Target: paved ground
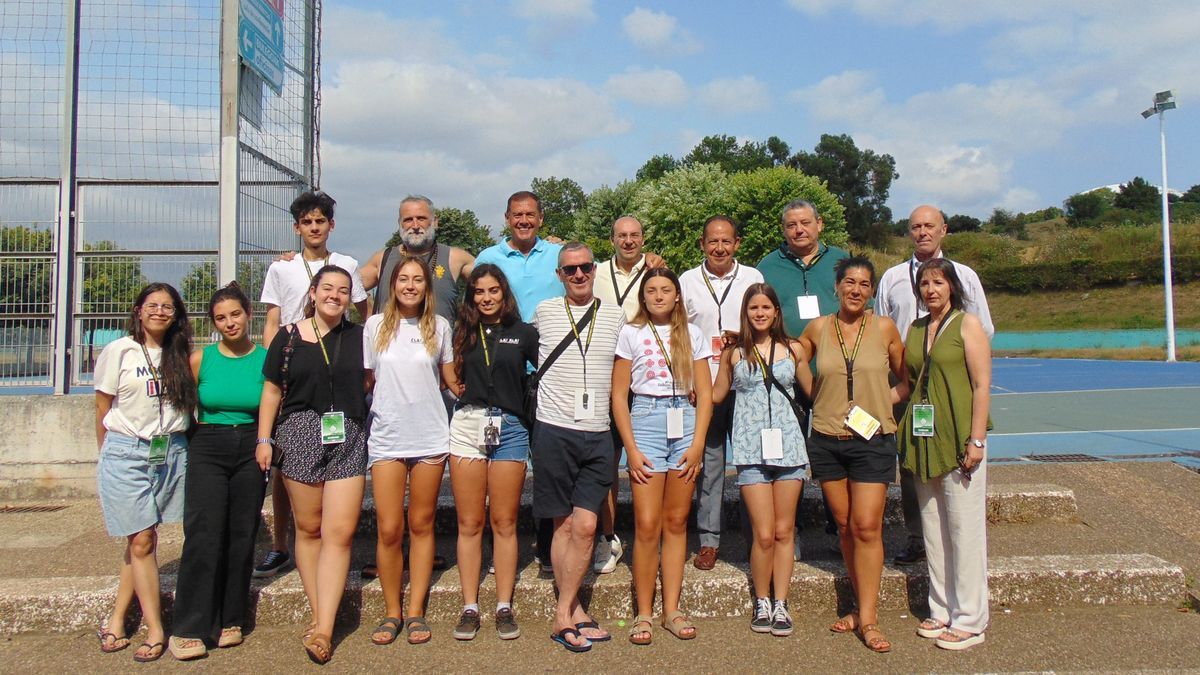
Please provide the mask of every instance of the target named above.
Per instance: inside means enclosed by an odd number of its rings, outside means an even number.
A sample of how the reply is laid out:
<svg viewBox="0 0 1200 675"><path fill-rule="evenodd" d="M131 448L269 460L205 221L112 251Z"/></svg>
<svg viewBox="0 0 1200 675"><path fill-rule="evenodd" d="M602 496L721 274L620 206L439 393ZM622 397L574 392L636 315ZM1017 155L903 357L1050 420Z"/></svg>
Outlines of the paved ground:
<svg viewBox="0 0 1200 675"><path fill-rule="evenodd" d="M914 634L915 618L894 612L881 617L881 625L895 645L890 655L871 654L855 637L828 633L827 626L833 617L797 616L796 633L788 639L752 634L745 619L707 620L700 624L697 640L683 643L657 629L653 646L632 647L619 632L614 642L597 646L588 654L569 654L549 641L549 625L523 621L523 637L510 643L497 640L487 625L475 642L458 643L449 637L449 626L434 625L435 637L428 645L377 647L369 643L369 626L339 637L334 659L325 671L342 672L506 672L703 672L930 672L1200 670L1200 615L1163 608L1120 608L1016 610L995 615L985 644L963 653L944 652ZM23 634L0 641L0 672L40 673L87 672L126 672L134 668L130 649L110 656L99 653L94 636L82 632L69 635ZM249 636L242 647L214 652L204 661L182 664L166 656L153 668L181 672L298 672L318 669L307 661L294 630L266 627Z"/></svg>

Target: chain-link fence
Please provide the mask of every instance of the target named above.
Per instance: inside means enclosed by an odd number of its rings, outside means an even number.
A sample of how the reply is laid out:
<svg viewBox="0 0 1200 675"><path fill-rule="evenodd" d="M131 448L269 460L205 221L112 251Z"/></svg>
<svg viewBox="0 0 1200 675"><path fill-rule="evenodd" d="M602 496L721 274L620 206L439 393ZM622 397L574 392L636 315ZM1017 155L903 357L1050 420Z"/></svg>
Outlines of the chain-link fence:
<svg viewBox="0 0 1200 675"><path fill-rule="evenodd" d="M148 281L163 281L179 287L193 316L203 317L208 297L216 289L220 223L220 139L222 2L218 0L6 0L0 4L0 387L54 386L55 390L90 382L95 359L105 344L122 335L135 296ZM257 300L267 264L280 252L296 245L287 207L297 193L315 183L319 89L319 0L290 0L280 4L284 28L284 80L278 93L244 65L239 72L237 280ZM202 320L195 323L201 341L211 333ZM71 355L54 342L66 335ZM69 290L65 304L55 301L62 290ZM56 366L70 381L55 381Z"/></svg>

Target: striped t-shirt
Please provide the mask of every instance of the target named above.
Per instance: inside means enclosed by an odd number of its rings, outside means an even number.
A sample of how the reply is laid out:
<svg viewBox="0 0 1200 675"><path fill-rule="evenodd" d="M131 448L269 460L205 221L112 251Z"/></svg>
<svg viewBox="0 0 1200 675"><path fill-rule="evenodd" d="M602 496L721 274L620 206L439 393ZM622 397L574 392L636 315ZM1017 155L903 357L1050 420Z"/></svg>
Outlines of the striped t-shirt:
<svg viewBox="0 0 1200 675"><path fill-rule="evenodd" d="M624 311L616 305L601 302L591 323L580 332L580 342L572 341L539 381L537 419L556 426L583 431L608 431L612 370L618 336L625 321ZM545 300L538 304L532 322L540 334L538 363L543 363L558 344L574 330L561 296ZM592 419L575 420L575 391L582 388L590 389L594 398ZM574 321L578 322L588 310L590 304L580 307L570 306ZM586 364L580 348L587 345ZM587 342L589 330L591 334L590 347Z"/></svg>

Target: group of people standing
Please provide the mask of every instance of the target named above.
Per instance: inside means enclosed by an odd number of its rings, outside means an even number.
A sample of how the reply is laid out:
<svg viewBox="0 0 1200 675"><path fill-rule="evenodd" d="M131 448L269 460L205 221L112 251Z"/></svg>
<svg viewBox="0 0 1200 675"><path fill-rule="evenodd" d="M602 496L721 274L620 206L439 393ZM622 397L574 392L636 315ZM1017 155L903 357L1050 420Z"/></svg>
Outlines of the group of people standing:
<svg viewBox="0 0 1200 675"><path fill-rule="evenodd" d="M883 564L882 525L887 486L900 472L910 474L919 516L930 574L930 615L916 630L949 650L981 643L988 622L984 503L991 325L979 280L968 268L940 257L945 223L931 206L913 212L914 257L877 279L871 262L820 242L823 221L813 204L796 200L782 210L783 243L755 268L738 262L738 225L725 215L708 219L699 238L705 261L677 276L644 248L642 224L628 215L613 223L614 259L598 264L586 245L541 239L542 207L533 192L515 192L504 211L510 236L477 256L437 242L437 213L425 197L408 197L400 205L401 245L376 253L364 266L327 248L335 202L323 192L301 194L290 209L304 250L271 266L262 296L268 308L263 348L249 340L250 302L234 283L214 293L207 312L220 341L193 353L191 327L182 297L168 284L151 284L139 294L130 316L130 335L107 345L96 365L98 484L107 530L127 539L116 604L98 634L103 652L129 647L123 619L136 594L148 634L133 658L150 662L168 650L182 660L241 643L251 576L271 574L295 560L313 616L301 639L312 661L330 661L334 623L349 572L351 547L369 471L378 529L375 564L386 612L370 639L376 644L428 642L433 633L424 616L435 560L433 519L447 463L458 515L457 557L464 606L452 636L472 640L482 627L479 597L485 520L492 530L498 638L520 637L513 604L518 565L516 521L528 463L532 464L539 561L558 587L551 639L568 651L581 652L612 637L578 602L585 571L610 572L624 549L613 529L617 470L623 449L633 495L635 612L628 639L639 646L653 642L653 601L661 583L662 628L683 641L698 635L680 603L693 498L701 547L692 564L703 571L718 564L726 449L730 449L751 534L752 631L786 637L793 629L786 596L797 551L793 539L804 480L819 481L854 589L856 609L831 625L834 632L854 632L875 652L892 648L878 626L876 604ZM156 525L183 517L185 536L171 638L166 639L158 603ZM256 569L252 560L260 509L273 472L277 475L272 551ZM352 303L367 322L359 326L346 318ZM295 549L288 546L289 519L295 530ZM405 567L410 593L402 603Z"/></svg>

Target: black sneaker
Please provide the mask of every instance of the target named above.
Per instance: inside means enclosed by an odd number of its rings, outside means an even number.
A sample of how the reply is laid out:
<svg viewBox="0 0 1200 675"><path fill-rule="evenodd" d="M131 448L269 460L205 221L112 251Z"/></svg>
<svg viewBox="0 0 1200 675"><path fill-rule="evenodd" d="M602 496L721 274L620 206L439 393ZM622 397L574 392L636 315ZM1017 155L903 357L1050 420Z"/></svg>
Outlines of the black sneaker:
<svg viewBox="0 0 1200 675"><path fill-rule="evenodd" d="M757 598L754 617L751 623L751 630L757 633L767 633L771 632L772 622L772 605L769 598Z"/></svg>
<svg viewBox="0 0 1200 675"><path fill-rule="evenodd" d="M793 631L793 623L787 608L787 604L785 600L776 600L774 605L769 632L773 635L779 637L783 637L790 636Z"/></svg>
<svg viewBox="0 0 1200 675"><path fill-rule="evenodd" d="M894 564L902 566L911 566L926 561L926 553L923 547L919 548L911 545L895 556L893 560Z"/></svg>
<svg viewBox="0 0 1200 675"><path fill-rule="evenodd" d="M293 562L289 553L271 549L260 564L254 568L252 575L256 578L267 578L272 577L284 571L292 566Z"/></svg>
<svg viewBox="0 0 1200 675"><path fill-rule="evenodd" d="M512 640L520 637L521 633L519 628L515 620L514 612L511 608L498 609L495 615L495 624L500 639L507 640Z"/></svg>
<svg viewBox="0 0 1200 675"><path fill-rule="evenodd" d="M471 609L465 609L462 613L453 633L453 637L457 640L473 640L480 628L480 618L477 610Z"/></svg>

